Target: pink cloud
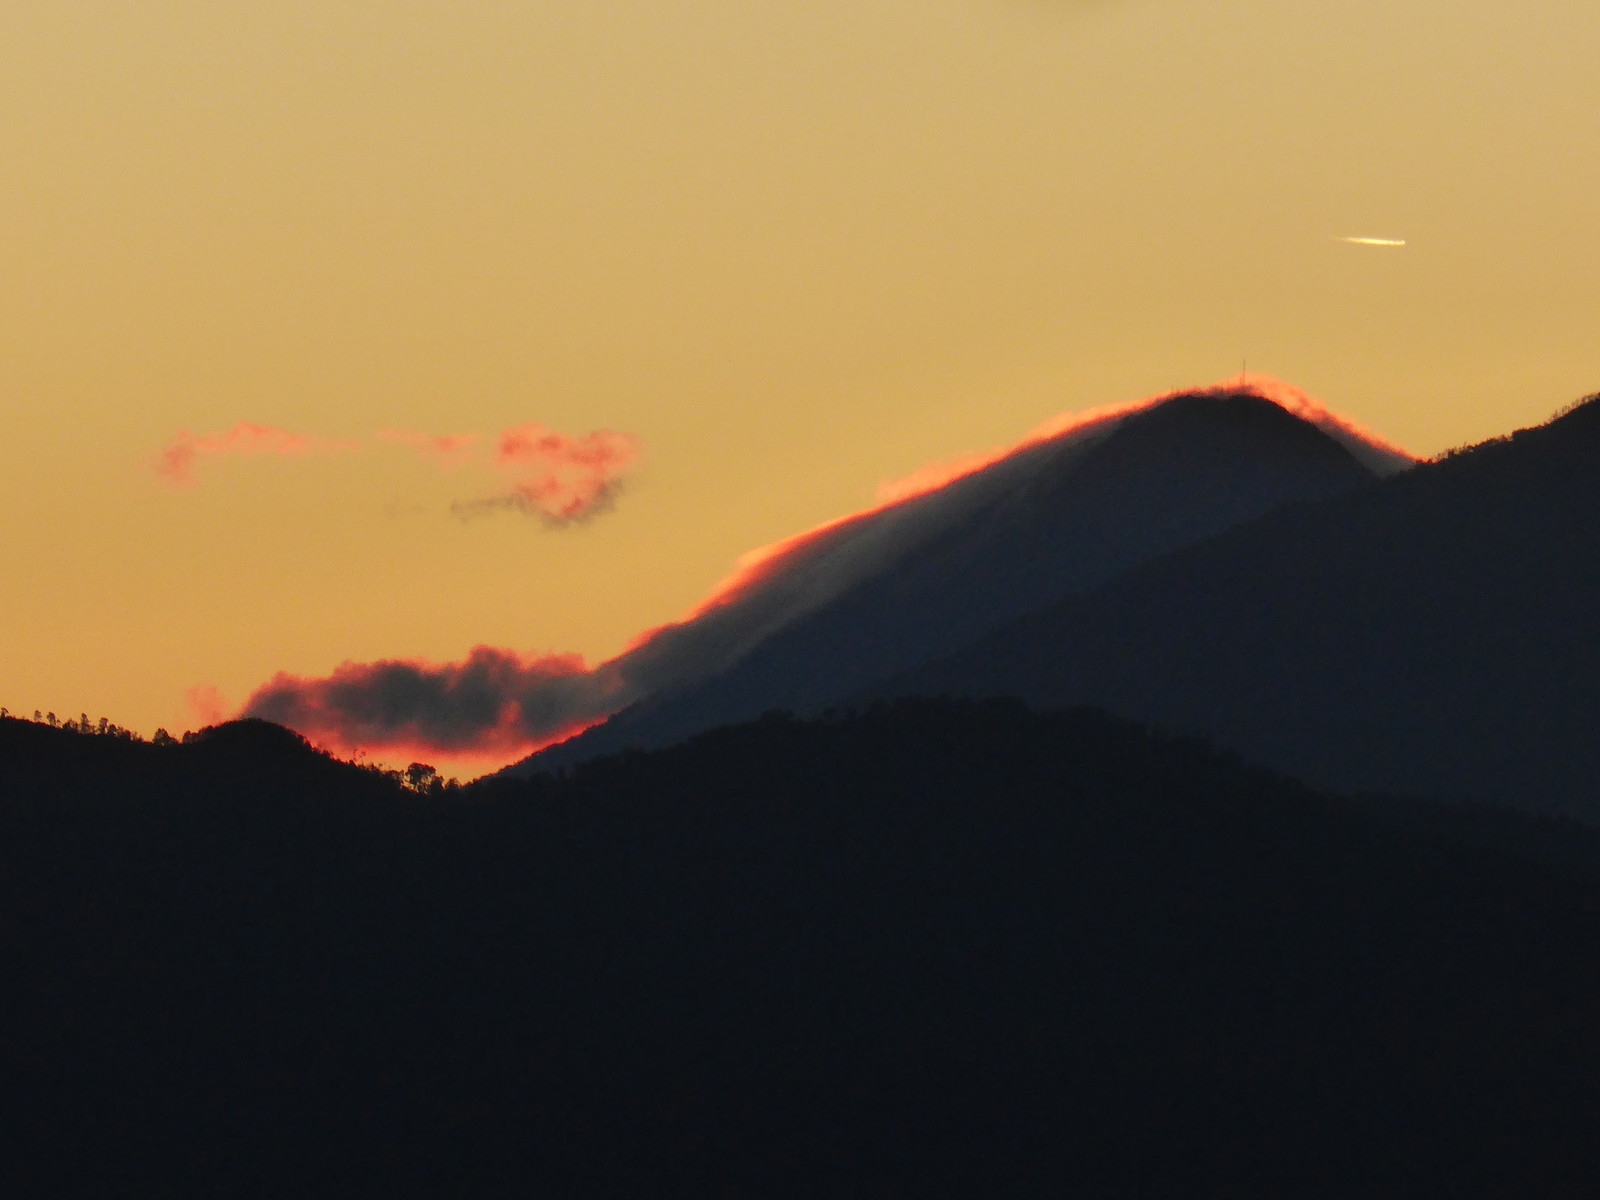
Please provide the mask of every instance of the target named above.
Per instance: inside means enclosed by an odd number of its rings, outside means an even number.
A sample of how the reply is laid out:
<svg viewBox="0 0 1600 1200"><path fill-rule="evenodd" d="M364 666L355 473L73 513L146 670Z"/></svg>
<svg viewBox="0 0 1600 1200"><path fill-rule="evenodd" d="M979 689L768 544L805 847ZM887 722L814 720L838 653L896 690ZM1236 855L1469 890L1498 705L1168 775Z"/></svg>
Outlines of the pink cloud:
<svg viewBox="0 0 1600 1200"><path fill-rule="evenodd" d="M556 432L536 423L529 423L502 432L495 455L496 466L512 481L508 493L455 505L458 515L468 516L496 509L510 509L537 514L551 525L561 526L581 521L607 510L640 456L640 440L633 435L607 430L593 431L579 438Z"/></svg>
<svg viewBox="0 0 1600 1200"><path fill-rule="evenodd" d="M478 435L474 433L447 435L432 435L406 430L389 429L380 431L375 435L378 439L398 443L409 447L447 467L459 467L469 458L478 439Z"/></svg>
<svg viewBox="0 0 1600 1200"><path fill-rule="evenodd" d="M238 455L300 455L347 452L359 449L358 443L325 439L249 422L240 422L227 431L209 434L197 434L184 429L161 450L154 465L156 473L174 485L180 486L194 483L194 466L199 458Z"/></svg>
<svg viewBox="0 0 1600 1200"><path fill-rule="evenodd" d="M203 726L215 725L228 719L228 707L219 689L211 685L198 685L188 689L186 693L186 702L192 716Z"/></svg>
<svg viewBox="0 0 1600 1200"><path fill-rule="evenodd" d="M532 422L501 432L492 455L492 462L508 480L508 490L485 498L455 503L453 510L464 517L500 509L536 514L551 526L565 526L607 511L640 455L640 440L634 435L603 429L578 437L557 432ZM300 455L359 451L360 442L335 440L242 421L227 431L203 435L183 430L160 451L153 465L157 474L176 487L195 483L195 466L201 458L235 455ZM409 447L439 465L453 470L470 462L480 441L478 434L427 434L405 429L384 429L373 435L376 439Z"/></svg>

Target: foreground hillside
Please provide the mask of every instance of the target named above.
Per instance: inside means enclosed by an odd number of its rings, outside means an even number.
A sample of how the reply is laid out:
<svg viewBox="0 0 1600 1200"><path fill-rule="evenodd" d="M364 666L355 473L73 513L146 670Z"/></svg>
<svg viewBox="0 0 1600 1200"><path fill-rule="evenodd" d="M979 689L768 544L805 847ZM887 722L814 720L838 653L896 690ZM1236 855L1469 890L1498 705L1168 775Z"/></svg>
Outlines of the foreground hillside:
<svg viewBox="0 0 1600 1200"><path fill-rule="evenodd" d="M1502 813L1330 799L1207 750L1090 712L1035 715L1017 705L924 702L804 724L775 716L654 753L601 760L567 777L495 782L455 796L422 796L314 753L291 734L259 722L224 727L188 746L143 746L0 720L0 927L5 1165L34 1194L273 1194L1343 1196L1570 1194L1600 1165L1600 874L1587 836Z"/></svg>

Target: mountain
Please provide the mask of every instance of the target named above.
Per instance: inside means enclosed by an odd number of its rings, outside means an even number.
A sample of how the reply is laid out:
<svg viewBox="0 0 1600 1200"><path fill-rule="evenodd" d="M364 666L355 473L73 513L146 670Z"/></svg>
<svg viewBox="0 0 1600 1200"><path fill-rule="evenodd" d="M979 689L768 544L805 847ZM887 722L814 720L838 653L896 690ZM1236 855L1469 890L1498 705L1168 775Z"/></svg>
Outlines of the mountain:
<svg viewBox="0 0 1600 1200"><path fill-rule="evenodd" d="M669 750L598 760L561 777L490 781L459 794L419 796L259 722L220 727L191 745L146 747L0 719L0 1181L11 1195L712 1195L1281 1197L1583 1195L1593 1187L1600 1067L1600 833L1466 806L1341 801L1185 740L1093 712L1032 713L1017 703L924 701L814 723L776 718L710 732Z"/></svg>
<svg viewBox="0 0 1600 1200"><path fill-rule="evenodd" d="M1356 490L1411 461L1324 418L1320 425L1251 390L1216 389L1173 396L1030 443L987 467L920 496L835 525L799 542L725 603L710 606L688 623L661 631L617 663L637 692L634 702L609 720L510 769L513 774L564 766L616 750L667 745L697 731L778 708L813 714L883 677L945 655L1018 616L1108 580L1121 572L1279 508Z"/></svg>
<svg viewBox="0 0 1600 1200"><path fill-rule="evenodd" d="M1195 733L1321 787L1469 797L1600 821L1600 448L1600 397L1548 423L1411 470L1384 483L1313 505L1282 508L1253 524L1146 564L1103 586L1027 615L944 660L879 682L862 696L911 694L1014 695L1039 704L1088 704Z"/></svg>

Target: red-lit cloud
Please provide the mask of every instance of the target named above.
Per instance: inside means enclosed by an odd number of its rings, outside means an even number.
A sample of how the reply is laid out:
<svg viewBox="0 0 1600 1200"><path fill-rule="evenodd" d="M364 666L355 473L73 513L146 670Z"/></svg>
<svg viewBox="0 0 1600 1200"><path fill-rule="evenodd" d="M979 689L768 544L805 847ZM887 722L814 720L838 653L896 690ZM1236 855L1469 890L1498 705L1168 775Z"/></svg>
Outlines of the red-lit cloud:
<svg viewBox="0 0 1600 1200"><path fill-rule="evenodd" d="M641 444L636 435L601 429L577 438L532 422L502 431L487 462L505 478L507 486L489 496L458 502L451 507L458 516L467 517L495 511L514 511L536 515L549 526L560 527L584 521L609 510L626 479L639 463ZM183 430L161 450L153 465L157 474L175 485L193 484L195 462L204 456L251 455L301 455L359 450L360 442L336 441L243 421L226 432L202 435ZM481 439L474 433L438 435L400 429L384 429L373 435L376 440L407 446L434 464L453 469L471 464Z"/></svg>
<svg viewBox="0 0 1600 1200"><path fill-rule="evenodd" d="M281 672L247 699L241 715L260 717L288 726L335 752L441 756L498 755L508 761L570 736L614 711L619 697L608 670L589 671L577 655L524 655L480 645L463 662L439 664L420 660L386 660L370 663L345 662L324 678L303 678Z"/></svg>
<svg viewBox="0 0 1600 1200"><path fill-rule="evenodd" d="M639 438L610 430L594 431L580 438L554 432L535 422L502 432L495 455L495 464L512 481L508 492L454 506L458 515L467 516L503 508L538 515L548 524L561 527L608 511L627 474L637 465L640 451Z"/></svg>
<svg viewBox="0 0 1600 1200"><path fill-rule="evenodd" d="M353 451L360 448L357 443L330 440L248 422L240 422L227 431L209 434L197 434L184 429L161 450L154 465L156 473L175 485L185 485L194 482L194 466L199 458L239 455L275 455L290 456Z"/></svg>

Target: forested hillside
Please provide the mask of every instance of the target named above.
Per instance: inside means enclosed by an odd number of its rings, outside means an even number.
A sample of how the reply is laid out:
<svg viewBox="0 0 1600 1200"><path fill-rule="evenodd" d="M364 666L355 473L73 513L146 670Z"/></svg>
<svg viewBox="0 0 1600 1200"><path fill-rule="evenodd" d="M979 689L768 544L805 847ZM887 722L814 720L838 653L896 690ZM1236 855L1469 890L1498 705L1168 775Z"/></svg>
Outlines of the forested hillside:
<svg viewBox="0 0 1600 1200"><path fill-rule="evenodd" d="M1584 834L1520 818L1400 802L1334 800L1206 749L1088 711L1036 715L1017 705L922 702L810 723L773 716L665 751L601 760L572 774L427 794L320 756L291 734L260 722L222 727L184 745L155 746L0 721L0 933L6 1165L31 1194L749 1194L1178 1196L1551 1195L1592 1176L1600 1073L1600 893Z"/></svg>

